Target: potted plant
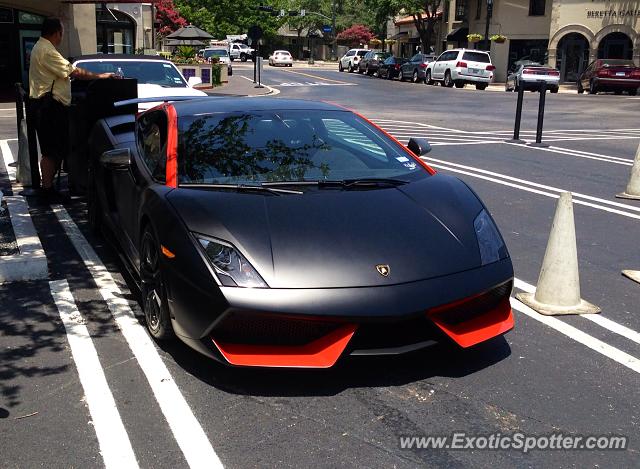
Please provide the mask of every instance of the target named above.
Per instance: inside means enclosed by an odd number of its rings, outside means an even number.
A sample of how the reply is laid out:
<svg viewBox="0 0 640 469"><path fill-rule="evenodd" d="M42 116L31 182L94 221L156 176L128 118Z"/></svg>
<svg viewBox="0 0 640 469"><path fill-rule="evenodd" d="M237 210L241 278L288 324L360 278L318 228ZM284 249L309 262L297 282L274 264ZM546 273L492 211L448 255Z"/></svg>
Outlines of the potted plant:
<svg viewBox="0 0 640 469"><path fill-rule="evenodd" d="M503 43L507 40L506 36L499 34L495 34L489 37L489 39L493 42L498 43Z"/></svg>
<svg viewBox="0 0 640 469"><path fill-rule="evenodd" d="M477 33L471 33L467 35L468 42L475 43L482 41L484 38L485 37L481 34Z"/></svg>

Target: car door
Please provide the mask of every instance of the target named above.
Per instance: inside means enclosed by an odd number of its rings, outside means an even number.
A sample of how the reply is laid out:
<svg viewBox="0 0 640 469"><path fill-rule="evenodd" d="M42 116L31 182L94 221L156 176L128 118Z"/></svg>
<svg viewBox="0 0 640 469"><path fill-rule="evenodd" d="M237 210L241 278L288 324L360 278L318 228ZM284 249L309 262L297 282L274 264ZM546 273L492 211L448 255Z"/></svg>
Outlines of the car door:
<svg viewBox="0 0 640 469"><path fill-rule="evenodd" d="M432 76L433 79L442 79L444 75L444 67L443 65L447 55L450 54L447 52L443 52L436 60L432 68L433 71Z"/></svg>
<svg viewBox="0 0 640 469"><path fill-rule="evenodd" d="M588 66L583 73L579 78L580 81L583 88L584 89L588 89L590 85L590 81L592 77L596 62L595 61L588 65Z"/></svg>
<svg viewBox="0 0 640 469"><path fill-rule="evenodd" d="M401 66L401 71L402 77L409 77L412 75L414 62L419 54L415 54L415 55L411 57L408 61Z"/></svg>
<svg viewBox="0 0 640 469"><path fill-rule="evenodd" d="M131 164L128 171L118 171L118 180L114 180L115 196L123 232L125 236L122 245L127 247L127 255L136 266L139 260L138 249L140 230L139 224L141 212L141 204L144 191L149 185L157 183L162 184L166 182L167 143L168 125L168 119L164 110L158 110L142 114L136 124L136 148L132 153Z"/></svg>
<svg viewBox="0 0 640 469"><path fill-rule="evenodd" d="M350 58L354 55L355 51L353 50L349 50L343 57L341 60L342 60L342 66L346 69L349 65Z"/></svg>

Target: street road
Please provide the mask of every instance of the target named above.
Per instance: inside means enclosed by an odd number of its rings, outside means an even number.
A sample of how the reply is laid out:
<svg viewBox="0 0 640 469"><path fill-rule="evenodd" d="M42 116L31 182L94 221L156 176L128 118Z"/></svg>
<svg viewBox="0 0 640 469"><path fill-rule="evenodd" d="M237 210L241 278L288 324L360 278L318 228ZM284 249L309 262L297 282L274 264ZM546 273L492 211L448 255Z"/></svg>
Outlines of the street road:
<svg viewBox="0 0 640 469"><path fill-rule="evenodd" d="M53 209L30 202L30 212L49 262L49 280L0 286L0 467L93 467L137 464L141 467L319 467L517 467L529 466L634 467L640 456L640 286L620 276L621 269L640 269L640 202L613 198L627 185L634 154L640 142L639 99L626 96L565 94L547 95L544 140L552 146L541 148L505 143L512 133L516 94L499 91L481 91L398 82L322 69L264 69L263 82L278 92L272 99L295 98L331 101L359 112L405 143L411 136L428 137L434 148L425 160L437 170L460 177L480 195L500 227L513 259L518 292L535 288L559 192L573 191L582 297L602 308L602 315L545 319L513 299L517 327L505 336L467 351L442 346L398 358L352 358L327 371L232 369L213 363L180 343L156 346L144 332L141 312L116 254L104 240L88 233L82 198ZM532 451L424 449L400 449L400 436L450 435L458 430L472 436L521 432L528 435L622 435L630 437L627 450ZM8 103L0 105L0 139L4 160L0 159L0 190L11 193L5 162L17 154L14 113ZM521 137L534 140L538 94L526 93ZM234 79L252 78L250 64L234 64Z"/></svg>

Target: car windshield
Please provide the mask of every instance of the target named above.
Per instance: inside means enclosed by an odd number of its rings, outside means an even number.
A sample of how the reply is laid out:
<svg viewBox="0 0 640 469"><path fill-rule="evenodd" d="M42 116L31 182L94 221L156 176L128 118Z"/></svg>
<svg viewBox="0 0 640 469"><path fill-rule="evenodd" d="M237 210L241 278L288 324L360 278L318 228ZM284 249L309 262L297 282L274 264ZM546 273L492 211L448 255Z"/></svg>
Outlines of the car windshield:
<svg viewBox="0 0 640 469"><path fill-rule="evenodd" d="M76 64L82 68L95 73L114 73L120 68L126 78L133 78L137 79L139 84L152 84L159 85L163 87L187 87L186 83L174 65L168 62L162 61L117 60L98 60L94 61L80 61Z"/></svg>
<svg viewBox="0 0 640 469"><path fill-rule="evenodd" d="M179 118L179 184L258 184L269 182L336 181L377 178L396 179L408 182L428 177L429 173L396 143L363 119L349 112L339 111L282 110L227 113L217 113Z"/></svg>
<svg viewBox="0 0 640 469"><path fill-rule="evenodd" d="M361 57L362 57L368 53L370 51L364 50L360 50L362 51L357 51L356 55L360 56Z"/></svg>
<svg viewBox="0 0 640 469"><path fill-rule="evenodd" d="M490 59L488 54L480 52L465 52L463 55L462 60L466 60L471 61L485 63L490 63Z"/></svg>
<svg viewBox="0 0 640 469"><path fill-rule="evenodd" d="M228 53L226 49L206 49L204 52L204 58L214 57L212 56L224 57L228 56Z"/></svg>

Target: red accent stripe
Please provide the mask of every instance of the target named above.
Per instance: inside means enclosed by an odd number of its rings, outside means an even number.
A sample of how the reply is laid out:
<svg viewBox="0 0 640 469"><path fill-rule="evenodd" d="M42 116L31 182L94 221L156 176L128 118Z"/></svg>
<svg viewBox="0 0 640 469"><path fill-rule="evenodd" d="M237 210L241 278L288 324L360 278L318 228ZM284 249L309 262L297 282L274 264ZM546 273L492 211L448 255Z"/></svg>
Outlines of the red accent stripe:
<svg viewBox="0 0 640 469"><path fill-rule="evenodd" d="M394 142L405 152L418 162L422 166L432 175L436 174L436 170L432 168L418 156L416 155L394 137L382 128L368 119L362 115L354 111L351 111L359 117L363 119L371 125L383 133Z"/></svg>
<svg viewBox="0 0 640 469"><path fill-rule="evenodd" d="M178 184L178 168L177 170L178 162L178 141L177 118L177 114L173 105L167 104L164 108L167 115L168 123L167 148L166 179L166 186L176 188Z"/></svg>
<svg viewBox="0 0 640 469"><path fill-rule="evenodd" d="M439 307L427 313L428 317L444 332L459 345L464 348L470 347L484 341L505 333L514 327L514 319L510 304L509 296L505 296L495 308L479 316L455 325L447 324L439 315L446 307ZM446 305L448 310L453 305Z"/></svg>
<svg viewBox="0 0 640 469"><path fill-rule="evenodd" d="M328 368L334 365L346 347L358 326L352 324L347 324L314 341L304 345L298 346L260 345L235 344L219 342L212 338L214 344L227 361L231 364L241 366L278 367L315 368Z"/></svg>

